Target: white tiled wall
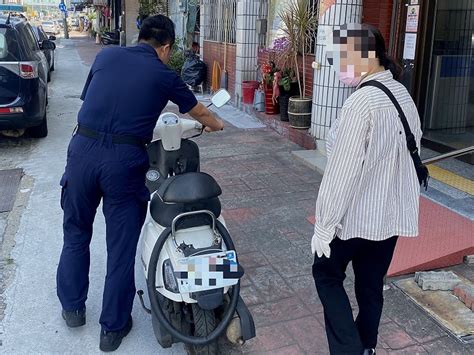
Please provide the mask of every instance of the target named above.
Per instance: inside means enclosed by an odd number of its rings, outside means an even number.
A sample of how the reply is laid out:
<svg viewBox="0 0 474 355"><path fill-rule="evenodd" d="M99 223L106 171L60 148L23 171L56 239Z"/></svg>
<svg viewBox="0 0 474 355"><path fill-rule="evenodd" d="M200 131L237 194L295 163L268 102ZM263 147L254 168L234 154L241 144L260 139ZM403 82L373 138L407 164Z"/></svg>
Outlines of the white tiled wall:
<svg viewBox="0 0 474 355"><path fill-rule="evenodd" d="M325 139L327 133L331 125L337 117L338 113L344 102L354 89L346 86L340 82L332 69L326 61L325 31L329 31L333 30L335 26L339 26L348 23L361 23L362 15L362 0L337 0L335 5L328 9L319 21L317 46L316 53L316 62L321 65L320 71L315 69L313 89L313 108L311 134L318 139Z"/></svg>
<svg viewBox="0 0 474 355"><path fill-rule="evenodd" d="M237 0L236 37L236 78L235 91L236 103L239 104L241 100L242 93L242 82L246 80L256 80L256 69L257 63L259 38L256 32L256 20L262 16L259 13L261 9L261 0Z"/></svg>

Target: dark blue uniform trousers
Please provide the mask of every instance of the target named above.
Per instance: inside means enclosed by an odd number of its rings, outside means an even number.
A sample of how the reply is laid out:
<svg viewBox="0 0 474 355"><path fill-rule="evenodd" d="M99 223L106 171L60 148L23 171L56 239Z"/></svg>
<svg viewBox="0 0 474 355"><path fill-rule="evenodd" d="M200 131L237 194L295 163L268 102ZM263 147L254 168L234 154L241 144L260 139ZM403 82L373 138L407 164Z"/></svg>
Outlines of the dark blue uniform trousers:
<svg viewBox="0 0 474 355"><path fill-rule="evenodd" d="M112 144L109 136L97 140L77 135L72 138L69 148L66 169L61 181L62 190L61 197L61 205L64 211L63 229L64 233L64 243L57 272L57 294L64 310L69 311L84 309L87 297L89 282L90 253L89 247L92 236L94 218L101 199L103 200L103 211L106 222L107 268L100 323L104 331L116 331L124 328L131 314L135 292L134 273L135 256L140 232L145 219L149 194L145 184L145 175L148 168L148 157L144 148L125 144Z"/></svg>

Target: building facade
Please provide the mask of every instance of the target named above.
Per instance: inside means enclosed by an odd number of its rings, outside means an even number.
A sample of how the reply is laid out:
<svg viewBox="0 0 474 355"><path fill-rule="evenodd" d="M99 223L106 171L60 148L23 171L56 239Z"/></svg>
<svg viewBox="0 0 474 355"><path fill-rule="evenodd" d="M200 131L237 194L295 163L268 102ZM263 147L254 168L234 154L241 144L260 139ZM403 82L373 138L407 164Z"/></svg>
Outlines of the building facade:
<svg viewBox="0 0 474 355"><path fill-rule="evenodd" d="M414 99L420 113L424 135L423 144L441 151L474 145L474 0L321 0L311 5L319 7L319 25L314 52L310 53L307 65L307 95L313 98L312 126L309 132L316 140L324 140L343 103L353 90L339 83L326 63L324 43L325 32L343 23L352 22L373 24L380 29L386 41L390 53L404 68L403 82ZM241 104L243 80L257 80L257 65L269 60L267 53L258 50L272 43L273 39L281 35L279 11L289 0L202 0L200 11L201 32L200 37L203 58L209 68L208 83L212 82L213 68L217 65L229 75L229 90L237 107ZM262 30L261 19L266 25Z"/></svg>

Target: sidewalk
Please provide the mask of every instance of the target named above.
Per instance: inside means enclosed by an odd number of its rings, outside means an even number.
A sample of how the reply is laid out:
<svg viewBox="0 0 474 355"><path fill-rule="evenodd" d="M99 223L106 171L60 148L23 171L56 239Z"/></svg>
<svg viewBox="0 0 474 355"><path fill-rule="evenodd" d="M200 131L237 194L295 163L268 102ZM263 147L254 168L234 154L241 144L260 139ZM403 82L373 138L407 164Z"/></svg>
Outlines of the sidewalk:
<svg viewBox="0 0 474 355"><path fill-rule="evenodd" d="M257 338L244 345L242 349L229 350L225 353L286 354L328 354L327 342L324 329L323 309L317 295L311 274L312 256L310 246L313 227L307 220L307 216L313 215L317 193L322 176L295 159L290 152L301 148L268 128L238 129L227 122L225 132L204 135L196 140L201 150L202 163L201 170L214 176L223 188L222 203L225 217L246 273L242 281L242 294L254 317L257 328ZM385 307L380 328L378 354L474 354L474 345L464 345L457 341L414 304L397 287L393 286L385 292ZM244 127L250 119L238 111L228 108L222 119L238 122ZM77 48L84 62L90 64L92 54L100 46L82 45ZM346 286L352 304L356 306L352 273L348 272ZM461 270L472 279L474 266L463 265ZM176 107L170 106L169 110L176 111Z"/></svg>
<svg viewBox="0 0 474 355"><path fill-rule="evenodd" d="M321 176L294 159L290 152L299 148L267 128L247 130L226 127L225 133L207 135L198 140L203 158L202 170L216 177L224 192L222 200L226 219L246 273L242 283L242 293L256 321L258 338L244 346L244 352L280 354L328 354L324 329L323 310L316 293L311 274L312 257L310 247L313 226L304 217L314 213L314 207ZM386 303L380 329L379 354L390 353L468 354L474 352L474 346L464 346L450 336L429 317L407 299L399 289L392 288L385 293ZM351 303L356 305L353 289L353 277L349 275L346 284ZM474 266L462 266L470 271L472 277Z"/></svg>

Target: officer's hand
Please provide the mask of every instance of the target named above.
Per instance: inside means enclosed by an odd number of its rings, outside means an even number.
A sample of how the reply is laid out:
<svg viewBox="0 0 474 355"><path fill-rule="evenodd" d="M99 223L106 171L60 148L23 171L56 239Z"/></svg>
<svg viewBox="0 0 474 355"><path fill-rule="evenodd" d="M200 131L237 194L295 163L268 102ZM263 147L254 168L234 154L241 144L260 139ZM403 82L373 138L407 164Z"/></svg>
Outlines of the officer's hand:
<svg viewBox="0 0 474 355"><path fill-rule="evenodd" d="M192 117L201 123L205 128L206 132L210 132L222 130L224 126L223 122L219 119L211 112L201 103L198 103L189 113Z"/></svg>
<svg viewBox="0 0 474 355"><path fill-rule="evenodd" d="M220 125L220 129L213 129L209 127L208 128L206 125L205 130L207 133L223 130L224 128L224 122L222 120L218 119L217 121L218 121Z"/></svg>

